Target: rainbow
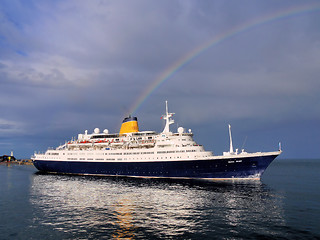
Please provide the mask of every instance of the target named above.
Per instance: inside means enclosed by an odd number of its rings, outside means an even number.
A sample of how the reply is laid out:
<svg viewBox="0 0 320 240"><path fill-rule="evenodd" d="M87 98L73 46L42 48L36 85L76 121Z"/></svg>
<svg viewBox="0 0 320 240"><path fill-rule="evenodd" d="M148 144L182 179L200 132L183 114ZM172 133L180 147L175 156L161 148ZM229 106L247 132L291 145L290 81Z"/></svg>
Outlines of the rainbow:
<svg viewBox="0 0 320 240"><path fill-rule="evenodd" d="M207 50L232 37L239 34L261 25L265 24L289 17L293 17L298 15L320 10L320 3L313 4L295 6L290 8L280 10L252 20L245 22L230 29L214 37L208 41L201 45L195 48L190 52L179 59L171 65L156 78L143 92L136 100L130 108L128 116L134 114L152 93L162 84L176 73L183 67Z"/></svg>

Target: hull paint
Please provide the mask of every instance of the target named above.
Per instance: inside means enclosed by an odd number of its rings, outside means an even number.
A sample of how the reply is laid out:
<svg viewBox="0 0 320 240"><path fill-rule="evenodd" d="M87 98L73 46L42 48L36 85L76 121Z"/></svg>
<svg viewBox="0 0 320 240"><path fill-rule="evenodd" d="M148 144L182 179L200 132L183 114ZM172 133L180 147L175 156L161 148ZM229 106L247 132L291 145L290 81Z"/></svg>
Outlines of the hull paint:
<svg viewBox="0 0 320 240"><path fill-rule="evenodd" d="M197 160L161 161L139 162L102 162L94 161L90 162L76 161L70 161L38 160L34 160L34 166L40 171L53 173L64 174L89 175L106 176L126 176L130 177L157 178L208 179L209 180L222 179L259 179L265 170L270 164L279 154L277 153L271 155L257 156L238 158L233 158Z"/></svg>

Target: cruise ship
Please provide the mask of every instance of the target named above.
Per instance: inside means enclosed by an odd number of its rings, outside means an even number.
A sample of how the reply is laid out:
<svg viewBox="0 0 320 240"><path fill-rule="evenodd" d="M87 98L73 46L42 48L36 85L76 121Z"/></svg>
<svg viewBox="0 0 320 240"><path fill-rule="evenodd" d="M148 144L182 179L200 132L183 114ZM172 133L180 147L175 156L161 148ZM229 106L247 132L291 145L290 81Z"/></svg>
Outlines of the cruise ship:
<svg viewBox="0 0 320 240"><path fill-rule="evenodd" d="M129 116L123 120L119 133L111 133L106 129L101 132L99 128L94 129L93 133L89 134L87 130L77 137L54 149L49 149L44 153L35 153L32 158L34 166L41 172L65 174L109 176L120 176L150 178L167 178L200 179L212 180L219 179L259 179L271 162L282 152L279 145L279 150L271 152L261 152L249 153L242 150L239 152L233 150L231 131L231 127L229 124L229 129L230 147L228 152L225 152L221 155L215 155L210 151L206 151L203 146L198 144L194 141L191 129L186 130L182 127L177 128L177 132L172 132L169 127L175 122L172 118L174 113L168 113L168 105L166 100L166 112L161 118L165 120L165 127L161 133L153 131L139 131L137 117Z"/></svg>

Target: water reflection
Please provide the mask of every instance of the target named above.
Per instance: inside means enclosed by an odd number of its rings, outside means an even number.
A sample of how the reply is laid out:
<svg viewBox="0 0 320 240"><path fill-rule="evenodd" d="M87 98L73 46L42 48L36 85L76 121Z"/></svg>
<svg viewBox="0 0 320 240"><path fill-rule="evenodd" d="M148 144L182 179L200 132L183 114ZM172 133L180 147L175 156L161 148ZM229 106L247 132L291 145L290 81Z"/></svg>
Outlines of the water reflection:
<svg viewBox="0 0 320 240"><path fill-rule="evenodd" d="M221 182L213 183L194 181L183 181L144 179L118 178L108 178L50 175L36 174L33 179L31 190L32 194L31 203L36 210L34 217L40 224L47 225L64 234L63 238L87 238L92 239L97 238L114 239L163 238L192 238L204 236L218 236L222 238L239 237L245 238L246 234L256 237L262 233L268 236L282 236L278 226L284 226L281 194L274 192L258 181L248 182Z"/></svg>
<svg viewBox="0 0 320 240"><path fill-rule="evenodd" d="M134 231L135 227L133 223L133 214L134 210L133 203L129 195L127 198L123 198L118 200L118 204L115 206L115 210L114 213L117 218L116 222L115 223L118 227L118 228L113 235L114 240L115 239L134 239Z"/></svg>

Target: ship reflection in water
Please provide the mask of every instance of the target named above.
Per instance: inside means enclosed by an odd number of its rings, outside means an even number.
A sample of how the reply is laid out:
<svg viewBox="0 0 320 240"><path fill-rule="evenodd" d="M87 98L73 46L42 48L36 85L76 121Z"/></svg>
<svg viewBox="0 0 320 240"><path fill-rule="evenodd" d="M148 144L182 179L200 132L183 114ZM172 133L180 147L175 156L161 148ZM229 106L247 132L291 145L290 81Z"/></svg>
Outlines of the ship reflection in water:
<svg viewBox="0 0 320 240"><path fill-rule="evenodd" d="M130 195L126 196L123 196L123 198L119 200L118 199L118 203L115 207L114 214L117 218L118 219L114 222L118 227L118 228L113 235L113 239L134 239L135 233L134 235L134 230L135 226L133 224L133 216L134 208L131 198L130 200Z"/></svg>
<svg viewBox="0 0 320 240"><path fill-rule="evenodd" d="M282 200L281 194L273 191L259 181L245 182L218 182L214 183L189 181L181 181L150 179L114 178L36 174L33 178L31 193L31 201L34 211L33 221L37 226L41 226L52 235L66 239L79 238L94 239L98 238L113 239L170 238L184 238L213 237L228 238L232 236L242 238L264 236L277 237L284 236L280 226L286 227L283 219Z"/></svg>

